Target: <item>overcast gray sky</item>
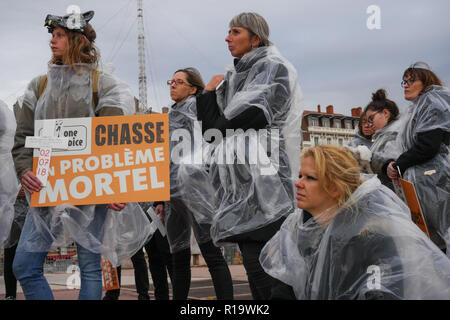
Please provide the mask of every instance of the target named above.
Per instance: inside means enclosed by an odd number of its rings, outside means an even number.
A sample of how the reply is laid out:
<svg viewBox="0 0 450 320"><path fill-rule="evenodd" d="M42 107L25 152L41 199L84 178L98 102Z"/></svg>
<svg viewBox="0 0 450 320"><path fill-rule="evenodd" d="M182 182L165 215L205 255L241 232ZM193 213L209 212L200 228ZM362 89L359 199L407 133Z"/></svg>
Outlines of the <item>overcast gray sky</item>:
<svg viewBox="0 0 450 320"><path fill-rule="evenodd" d="M450 24L448 16L450 9L450 0L418 0L251 0L144 0L144 13L147 51L148 101L156 111L171 103L166 82L176 69L191 66L198 68L207 83L213 74L224 73L225 66L233 61L224 40L228 30L228 23L233 16L244 11L255 11L265 17L271 29L271 40L285 57L293 63L299 74L299 81L303 91L305 109L315 109L318 104L325 106L333 103L336 112L350 114L350 109L357 106L364 106L370 101L371 93L380 88L385 88L391 98L402 108L406 105L400 85L402 73L411 63L419 60L428 62L441 79L448 85L450 81ZM50 37L43 25L46 14L65 15L68 5L78 5L82 11L95 10L95 16L91 22L97 33L97 45L100 49L103 63L114 63L116 75L132 87L134 94L138 96L137 27L137 0L0 0L0 39L1 47L0 98L11 106L23 92L28 82L36 75L45 73L51 52L48 45ZM381 29L368 30L367 21L370 15L365 12L370 5L379 6L381 15Z"/></svg>

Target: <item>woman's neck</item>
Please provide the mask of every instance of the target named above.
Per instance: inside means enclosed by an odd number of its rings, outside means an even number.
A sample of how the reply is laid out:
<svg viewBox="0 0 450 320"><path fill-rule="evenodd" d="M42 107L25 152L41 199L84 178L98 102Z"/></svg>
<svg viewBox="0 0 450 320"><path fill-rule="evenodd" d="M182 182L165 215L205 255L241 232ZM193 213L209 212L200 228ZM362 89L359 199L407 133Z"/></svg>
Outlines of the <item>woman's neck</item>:
<svg viewBox="0 0 450 320"><path fill-rule="evenodd" d="M190 97L192 96L190 95L178 101L174 101L176 105L178 105L184 102Z"/></svg>

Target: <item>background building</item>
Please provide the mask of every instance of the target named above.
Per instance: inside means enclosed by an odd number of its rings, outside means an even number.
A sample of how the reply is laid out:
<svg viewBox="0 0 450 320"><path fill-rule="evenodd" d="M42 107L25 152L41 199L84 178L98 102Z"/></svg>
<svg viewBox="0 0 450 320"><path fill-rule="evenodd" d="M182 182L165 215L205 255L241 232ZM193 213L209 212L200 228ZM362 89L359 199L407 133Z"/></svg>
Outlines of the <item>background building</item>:
<svg viewBox="0 0 450 320"><path fill-rule="evenodd" d="M347 116L342 114L335 114L332 105L326 106L326 112L321 112L321 106L317 105L317 111L304 110L303 114L301 127L303 136L302 149L314 146L320 144L328 144L333 145L346 146L348 143L355 135L355 130L358 126L360 116L362 112L362 108L360 107L351 109L351 116Z"/></svg>

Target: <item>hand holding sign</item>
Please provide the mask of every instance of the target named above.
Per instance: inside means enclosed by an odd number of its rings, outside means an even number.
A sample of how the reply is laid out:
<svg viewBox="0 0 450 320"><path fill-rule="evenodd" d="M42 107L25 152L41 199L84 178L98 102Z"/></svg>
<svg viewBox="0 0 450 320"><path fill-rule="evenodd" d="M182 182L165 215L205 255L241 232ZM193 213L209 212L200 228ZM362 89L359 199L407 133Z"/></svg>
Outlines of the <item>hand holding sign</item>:
<svg viewBox="0 0 450 320"><path fill-rule="evenodd" d="M68 148L68 139L59 137L62 122L62 120L42 120L46 123L42 129L41 136L34 136L36 137L28 136L26 137L25 148L39 148L39 152L38 165L36 171L36 176L31 171L26 173L22 178L22 185L31 193L35 191L39 192L47 183L52 152L52 148L59 148L64 150ZM58 136L54 136L55 130Z"/></svg>
<svg viewBox="0 0 450 320"><path fill-rule="evenodd" d="M107 206L108 209L111 209L115 211L120 211L124 209L126 205L126 203L112 203Z"/></svg>
<svg viewBox="0 0 450 320"><path fill-rule="evenodd" d="M22 186L26 189L29 193L38 192L43 188L43 186L40 180L34 175L32 171L29 171L23 175L21 179Z"/></svg>

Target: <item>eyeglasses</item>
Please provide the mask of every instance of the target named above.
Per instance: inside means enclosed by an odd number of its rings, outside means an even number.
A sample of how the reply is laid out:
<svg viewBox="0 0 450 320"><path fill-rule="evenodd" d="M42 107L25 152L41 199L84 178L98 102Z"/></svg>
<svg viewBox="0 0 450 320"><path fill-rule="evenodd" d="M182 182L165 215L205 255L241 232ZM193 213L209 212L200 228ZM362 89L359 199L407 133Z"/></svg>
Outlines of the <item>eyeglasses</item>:
<svg viewBox="0 0 450 320"><path fill-rule="evenodd" d="M407 84L409 85L407 86L411 86L415 81L415 79L413 78L411 78L407 80L403 80L401 83L402 88L403 87Z"/></svg>
<svg viewBox="0 0 450 320"><path fill-rule="evenodd" d="M176 79L178 80L167 80L167 85L171 86L171 85L175 84L177 85L181 85L185 84L189 86L193 86L191 85L185 81L181 79Z"/></svg>
<svg viewBox="0 0 450 320"><path fill-rule="evenodd" d="M378 111L376 112L371 115L367 117L367 121L368 125L373 125L374 118L376 114L380 113L382 111Z"/></svg>

